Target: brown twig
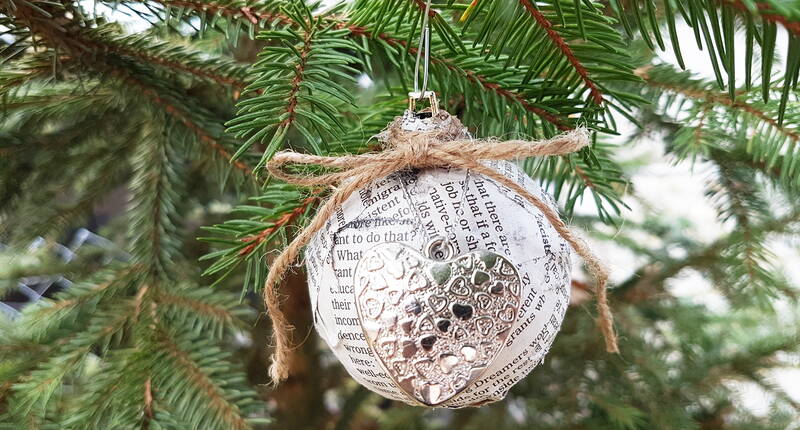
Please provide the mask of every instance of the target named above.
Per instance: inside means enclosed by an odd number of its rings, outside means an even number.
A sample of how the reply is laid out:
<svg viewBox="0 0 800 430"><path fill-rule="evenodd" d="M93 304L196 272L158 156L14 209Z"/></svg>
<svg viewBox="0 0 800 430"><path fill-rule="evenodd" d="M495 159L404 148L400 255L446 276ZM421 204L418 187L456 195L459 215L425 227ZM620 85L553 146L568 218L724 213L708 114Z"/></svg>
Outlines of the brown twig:
<svg viewBox="0 0 800 430"><path fill-rule="evenodd" d="M800 135L795 130L786 128L778 123L777 119L773 118L763 111L748 103L737 99L732 100L728 95L707 90L684 88L668 83L656 81L647 73L648 68L640 68L635 71L635 74L640 77L649 85L653 87L659 88L707 103L712 103L743 111L750 115L763 121L794 142L800 141Z"/></svg>
<svg viewBox="0 0 800 430"><path fill-rule="evenodd" d="M240 251L238 255L243 256L250 254L253 250L268 238L272 234L280 228L288 224L305 211L307 207L319 198L319 196L315 194L307 198L296 208L291 211L284 214L275 221L273 225L263 230L257 234L248 236L241 239L243 243L250 243Z"/></svg>
<svg viewBox="0 0 800 430"><path fill-rule="evenodd" d="M585 282L573 279L571 281L571 287L578 289L587 293L592 293L592 288Z"/></svg>
<svg viewBox="0 0 800 430"><path fill-rule="evenodd" d="M152 389L151 382L151 378L148 377L145 382L144 387L144 415L149 422L154 416L152 407L153 399Z"/></svg>
<svg viewBox="0 0 800 430"><path fill-rule="evenodd" d="M303 78L308 58L311 48L311 40L313 33L312 31L307 32L303 42L303 47L299 54L299 61L295 68L295 75L291 82L292 87L288 96L288 104L286 110L286 112L290 115L280 123L279 128L288 126L292 124L296 117L295 109L296 109L298 102L298 95Z"/></svg>
<svg viewBox="0 0 800 430"><path fill-rule="evenodd" d="M228 425L226 428L231 429L249 429L250 427L240 415L238 409L227 401L219 389L197 365L195 361L184 351L170 339L162 335L160 342L165 352L177 362L184 370L186 378L205 392L205 396L208 401L208 405L220 414Z"/></svg>
<svg viewBox="0 0 800 430"><path fill-rule="evenodd" d="M422 0L413 0L417 6L419 8L424 12L426 8L426 2ZM430 8L428 12L428 16L431 18L437 17L438 13L432 8Z"/></svg>
<svg viewBox="0 0 800 430"><path fill-rule="evenodd" d="M243 90L247 85L245 81L214 73L206 69L190 66L186 64L155 55L145 50L131 50L118 45L108 44L101 45L102 41L93 40L92 42L96 44L105 50L115 52L120 55L129 57L166 67L178 70L203 78L209 79L221 84L233 87L239 90Z"/></svg>
<svg viewBox="0 0 800 430"><path fill-rule="evenodd" d="M552 23L528 0L520 0L518 1L545 31L547 35L562 53L580 76L588 89L595 103L600 104L604 101L602 94L588 74L587 70L575 55L571 48L561 36L553 27Z"/></svg>
<svg viewBox="0 0 800 430"><path fill-rule="evenodd" d="M583 169L578 166L574 166L575 173L577 174L579 178L583 181L585 186L589 188L594 189L596 188L596 184L591 180Z"/></svg>
<svg viewBox="0 0 800 430"><path fill-rule="evenodd" d="M120 73L114 71L113 73L130 84L140 88L143 94L155 103L163 106L166 112L177 119L203 142L215 149L222 157L229 161L233 160L232 155L200 126L191 120L186 112L175 106L160 96L154 90L130 76L124 76ZM254 176L253 172L246 164L239 160L232 161L232 165L251 176Z"/></svg>

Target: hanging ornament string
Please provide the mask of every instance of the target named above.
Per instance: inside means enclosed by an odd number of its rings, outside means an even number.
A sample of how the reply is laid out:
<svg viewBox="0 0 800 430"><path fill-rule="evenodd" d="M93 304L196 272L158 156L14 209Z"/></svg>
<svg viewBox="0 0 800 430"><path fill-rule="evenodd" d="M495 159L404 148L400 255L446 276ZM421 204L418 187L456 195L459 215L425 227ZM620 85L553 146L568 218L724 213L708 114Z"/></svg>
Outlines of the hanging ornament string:
<svg viewBox="0 0 800 430"><path fill-rule="evenodd" d="M429 70L430 62L430 30L429 21L431 4L431 0L427 0L422 19L422 24L414 69L414 91L409 93L409 110L413 112L416 110L416 101L421 99L428 98L430 103L432 114L435 115L438 110L438 102L434 91L428 91ZM420 66L422 61L422 85L420 86L419 80Z"/></svg>
<svg viewBox="0 0 800 430"><path fill-rule="evenodd" d="M596 292L599 326L604 337L607 351L617 353L618 349L611 311L607 303L607 289L608 271L583 240L570 231L554 209L514 181L481 162L491 160L509 160L521 158L571 154L590 144L588 133L583 127L550 139L538 141L513 140L509 141L466 139L460 138L464 128L457 119L452 118L451 127L427 132L409 131L403 129L399 117L384 132L384 149L379 152L331 157L303 154L289 151L277 153L266 166L271 174L289 183L309 187L330 186L333 190L329 198L321 206L310 222L283 251L272 264L265 285L264 296L266 305L273 324L275 350L269 375L277 382L287 377L291 326L279 306L278 283L305 246L342 204L357 190L402 169L445 167L467 169L487 177L518 194L539 210L562 238L583 258L589 270L596 279ZM287 165L310 165L339 170L331 173L316 174L293 174L284 170ZM450 114L439 110L438 117L446 118Z"/></svg>

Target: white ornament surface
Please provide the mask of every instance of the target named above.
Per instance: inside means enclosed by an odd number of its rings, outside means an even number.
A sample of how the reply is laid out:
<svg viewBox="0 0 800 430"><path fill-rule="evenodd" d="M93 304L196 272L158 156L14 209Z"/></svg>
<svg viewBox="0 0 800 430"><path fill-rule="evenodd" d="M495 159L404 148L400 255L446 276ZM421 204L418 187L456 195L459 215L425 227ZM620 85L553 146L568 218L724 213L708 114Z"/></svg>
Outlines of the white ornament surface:
<svg viewBox="0 0 800 430"><path fill-rule="evenodd" d="M308 245L305 256L315 328L351 376L369 389L386 397L415 405L450 407L474 406L502 399L510 388L542 361L562 323L569 300L570 248L534 206L512 191L488 178L465 170L436 168L398 172L371 184L350 197ZM355 281L357 265L364 255L380 244L397 243L422 253L430 239L444 236L455 248L454 256L476 251L490 251L513 263L521 282L518 312L510 328L505 334L502 349L460 390L443 402L425 402L396 380L371 345L358 311ZM552 205L552 198L541 190L524 172L510 162L489 162L488 165Z"/></svg>

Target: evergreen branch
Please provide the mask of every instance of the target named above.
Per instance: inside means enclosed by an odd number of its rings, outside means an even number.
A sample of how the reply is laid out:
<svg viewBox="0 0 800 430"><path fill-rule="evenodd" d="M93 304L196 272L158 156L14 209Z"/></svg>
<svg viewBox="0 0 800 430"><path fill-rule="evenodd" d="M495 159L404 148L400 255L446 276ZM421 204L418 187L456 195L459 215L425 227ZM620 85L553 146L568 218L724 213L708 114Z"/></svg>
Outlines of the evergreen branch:
<svg viewBox="0 0 800 430"><path fill-rule="evenodd" d="M0 71L0 96L6 95L15 89L35 81L39 78L49 75L52 70L52 66L51 62L39 56L32 56L25 61L15 62L12 67L3 67ZM0 98L0 106L4 106L5 101L4 98Z"/></svg>
<svg viewBox="0 0 800 430"><path fill-rule="evenodd" d="M441 65L448 70L463 76L469 81L474 83L486 90L493 92L511 102L555 125L559 130L566 131L573 129L570 125L567 125L563 119L531 103L522 95L514 91L510 90L469 68L454 64L453 60L432 53L430 59L432 65ZM340 28L346 28L354 35L370 38L377 37L388 45L406 51L411 56L417 55L418 49L414 47L409 47L406 40L393 37L385 33L374 35L365 27L341 23Z"/></svg>
<svg viewBox="0 0 800 430"><path fill-rule="evenodd" d="M769 378L753 372L748 379L761 387L765 391L776 395L785 402L789 404L796 412L800 412L800 403L791 396L780 384L775 382ZM781 350L776 351L775 355L769 357L769 361L774 361L775 356L784 351L791 351L797 348L797 344L793 344L786 343ZM746 357L741 357L746 360Z"/></svg>
<svg viewBox="0 0 800 430"><path fill-rule="evenodd" d="M737 77L736 73L737 55L744 58L745 71L744 86L749 90L753 82L753 65L756 45L760 48L761 65L760 76L763 102L767 103L771 95L769 84L773 79L773 64L776 57L778 23L784 27L789 37L782 80L786 82L779 97L778 122L782 123L790 91L795 88L800 72L800 41L798 34L800 27L800 7L775 0L759 1L745 0L688 0L677 2L679 14L673 12L672 1L665 1L662 15L651 1L637 2L623 2L619 0L611 0L612 8L623 22L629 35L632 35L632 27L626 15L632 13L641 36L651 49L655 49L655 45L651 39L651 32L661 50L665 49L659 21L666 20L674 52L682 69L685 65L682 56L676 26L677 18L681 16L694 33L698 49L707 51L715 76L718 89L728 88L728 97L735 98ZM735 37L738 16L742 18L746 41L742 47ZM643 2L646 10L640 10ZM742 48L744 55L737 53ZM646 14L647 21L642 17Z"/></svg>
<svg viewBox="0 0 800 430"><path fill-rule="evenodd" d="M730 5L741 12L750 13L757 13L759 16L768 21L781 24L783 26L789 31L797 36L800 36L800 20L793 19L784 15L777 13L773 13L770 11L774 11L773 5L765 1L758 1L754 2L756 7L755 10L747 6L740 0L716 0L720 3Z"/></svg>
<svg viewBox="0 0 800 430"><path fill-rule="evenodd" d="M676 73L668 66L657 66L637 71L647 82L646 90L651 100L659 105L659 110L664 112L657 122L670 129L670 149L680 158L701 156L720 165L740 169L756 169L788 193L794 193L800 186L800 130L796 127L800 119L794 109L787 110L786 123L780 123L780 102L774 100L768 103L761 103L759 89L736 91L736 98L731 99L724 94L709 88L712 84L702 80L692 79L688 73ZM755 184L756 177L737 181L744 184ZM764 212L756 208L755 213Z"/></svg>
<svg viewBox="0 0 800 430"><path fill-rule="evenodd" d="M315 194L305 199L294 209L281 215L278 219L276 219L273 225L264 229L259 233L242 238L240 241L248 244L239 251L239 256L245 256L249 254L280 229L286 226L299 216L306 212L309 206L316 202L320 196Z"/></svg>
<svg viewBox="0 0 800 430"><path fill-rule="evenodd" d="M527 100L523 95L508 89L504 88L499 84L491 82L485 77L470 70L464 70L442 59L441 63L445 65L449 70L463 73L468 80L476 83L486 89L494 92L509 101L518 104L524 109L535 114L556 126L559 130L564 131L572 130L574 127L568 125L559 117L539 107L535 106ZM414 55L417 49L413 49L409 51ZM432 60L432 62L439 62Z"/></svg>
<svg viewBox="0 0 800 430"><path fill-rule="evenodd" d="M84 282L74 284L67 290L57 295L54 300L40 300L36 305L26 309L23 315L26 327L30 330L31 338L39 340L49 338L51 330L69 319L77 319L80 314L95 309L105 300L127 286L127 279L129 275L139 270L139 266L133 265L125 268L103 272Z"/></svg>
<svg viewBox="0 0 800 430"><path fill-rule="evenodd" d="M104 353L96 371L98 375L126 375L126 378L113 378L105 377L93 378L78 386L83 390L76 390L77 399L72 407L67 409L71 415L61 423L67 428L110 428L141 429L152 423L152 416L147 415L147 398L148 390L147 381L150 380L151 370L149 361L145 351L137 347L109 350ZM133 332L138 331L135 325ZM152 396L152 386L149 392Z"/></svg>
<svg viewBox="0 0 800 430"><path fill-rule="evenodd" d="M118 152L131 148L130 134L123 119L118 123L113 141L114 145L92 147L93 150L85 150L109 130L104 127L86 128L87 121L91 122L101 118L114 117L115 110L98 115L90 115L76 120L74 126L64 129L56 129L52 136L57 145L50 146L49 142L40 143L34 133L26 137L36 139L35 148L27 147L32 152L25 155L31 161L36 160L37 171L29 177L24 178L18 196L2 211L7 211L11 222L18 225L12 233L16 238L27 238L37 235L52 238L81 221L93 210L95 203L126 178L128 164L119 162ZM33 126L52 124L47 113L54 109L48 108L41 112L45 118L42 123ZM74 181L63 182L64 174L73 175ZM38 114L33 114L30 121L41 118ZM72 131L76 131L74 138L69 137ZM74 117L66 115L65 122ZM57 198L70 195L70 199ZM36 193L25 192L36 189ZM72 104L63 102L66 107ZM54 204L60 199L60 204Z"/></svg>
<svg viewBox="0 0 800 430"><path fill-rule="evenodd" d="M239 102L237 116L227 123L229 131L237 138L246 139L233 158L240 156L257 142L266 145L257 170L282 146L290 130L295 130L316 153L325 153L320 144L327 143L325 137L335 138L345 131L340 118L342 108L354 106L353 94L335 80L340 80L347 84L353 84L356 71L349 65L362 62L353 54L365 51L362 47L342 37L347 33L328 24L320 19L311 18L311 12L303 5L298 5L293 9L285 11L300 25L300 33L289 29L262 32L258 38L274 41L278 46L266 46L252 69L258 75L245 92L262 91L259 95Z"/></svg>
<svg viewBox="0 0 800 430"><path fill-rule="evenodd" d="M244 291L252 286L254 291L263 287L266 274L266 268L262 261L266 253L265 246L288 226L310 211L312 206L319 198L319 192L306 196L296 187L280 183L272 183L267 185L260 196L251 199L260 205L242 205L235 208L234 213L236 217L214 226L202 228L215 235L210 237L201 237L200 240L219 245L222 247L204 256L200 260L217 260L204 271L203 275L219 274L216 283L224 279L244 262L247 266L244 282Z"/></svg>
<svg viewBox="0 0 800 430"><path fill-rule="evenodd" d="M589 78L587 71L558 32L554 30L551 22L528 0L519 0L519 2L525 9L545 31L547 35L564 55L579 75L589 90L594 102L599 105L603 103L603 95L597 87L593 80Z"/></svg>
<svg viewBox="0 0 800 430"><path fill-rule="evenodd" d="M618 164L611 158L615 146L602 142L598 142L593 145L590 153L580 154L558 157L549 157L525 160L523 165L527 173L542 180L556 199L564 201L564 208L565 216L572 217L577 204L588 190L595 202L600 220L606 223L614 223L622 208L628 206L623 202L622 197L628 187L629 181Z"/></svg>
<svg viewBox="0 0 800 430"><path fill-rule="evenodd" d="M711 105L719 105L742 111L764 122L784 136L793 141L800 141L800 133L781 124L776 118L772 117L765 112L746 102L736 99L731 99L725 94L709 90L702 90L689 87L680 86L670 82L660 81L649 74L647 68L637 70L637 76L640 76L650 86L685 96L703 103Z"/></svg>
<svg viewBox="0 0 800 430"><path fill-rule="evenodd" d="M169 397L170 391L180 396L179 391L186 390L187 385L194 387L203 394L203 400L208 402L209 411L199 411L194 419L200 421L209 413L220 419L226 429L251 429L241 415L240 409L229 401L223 390L207 375L204 369L200 368L194 358L168 335L164 330L159 328L154 334L154 339L159 349L158 355L171 362L178 373L174 374L172 369L166 369L157 373L157 378L162 382L160 385L165 397Z"/></svg>
<svg viewBox="0 0 800 430"><path fill-rule="evenodd" d="M44 21L30 17L40 14L36 11L30 12L26 11L22 16L26 19L31 30L42 36L53 48L60 49L70 53L79 61L86 56L95 54L98 50L102 52L108 50L110 45L98 42L102 35L107 35L108 31L103 27L92 29L84 29L78 26L71 20L69 31L63 29L53 20ZM211 146L224 158L232 162L234 166L248 174L252 173L248 167L240 161L233 161L233 157L229 152L204 130L190 119L189 115L164 98L156 91L150 88L132 75L117 68L98 70L102 73L107 72L127 83L138 87L154 102L165 106L167 113L175 117L197 136L201 141ZM58 13L64 16L67 12L62 7ZM66 32L66 37L61 37L62 32Z"/></svg>
<svg viewBox="0 0 800 430"><path fill-rule="evenodd" d="M278 124L279 128L291 126L294 122L297 114L296 110L298 103L298 97L301 86L304 82L304 76L308 59L312 46L313 33L309 32L303 40L301 48L298 55L298 61L294 68L294 76L290 82L291 89L289 90L285 112L288 116Z"/></svg>
<svg viewBox="0 0 800 430"><path fill-rule="evenodd" d="M94 209L95 203L128 177L128 165L119 161L119 153L130 149L133 135L139 132L131 130L127 117L121 116L118 108L119 98L96 98L90 96L25 107L15 111L13 117L20 130L7 130L19 138L20 143L5 142L14 153L4 172L0 202L0 211L5 217L2 234L23 240L39 235L51 239L81 221ZM32 91L7 98L9 102L28 99L42 101L42 96L77 91L70 88L47 92ZM64 181L64 177L70 177L71 181Z"/></svg>
<svg viewBox="0 0 800 430"><path fill-rule="evenodd" d="M209 317L220 321L225 324L229 324L233 322L233 318L227 309L220 308L210 304L188 297L181 296L163 292L160 292L158 296L159 303L169 305L174 305L178 307L182 307L198 313L201 313Z"/></svg>
<svg viewBox="0 0 800 430"><path fill-rule="evenodd" d="M781 122L780 114L783 104L774 100L767 103L761 103L759 89L737 91L736 97L731 99L724 94L710 89L711 83L702 80L692 79L688 73L675 73L669 66L657 66L637 71L647 82L646 92L664 114L658 121L666 125L665 120L671 123L667 127L677 130L672 144L680 157L702 155L707 158L724 158L726 162L742 159L741 153L749 155L751 161L735 161L757 168L790 189L795 189L800 183L800 154L797 150L800 146L800 131L797 126L800 119L794 109L787 110L786 117L787 121ZM681 107L677 111L673 108L676 104ZM702 117L702 124L696 119Z"/></svg>
<svg viewBox="0 0 800 430"><path fill-rule="evenodd" d="M44 416L45 406L66 377L71 372L80 364L95 345L102 343L119 331L129 322L131 315L129 306L126 312L118 307L114 312L107 312L95 315L89 322L87 329L56 348L56 354L48 360L41 364L19 383L14 386L14 394L10 402L12 406L12 412L15 416L24 417L33 413L34 416ZM40 406L42 410L34 411L35 406Z"/></svg>
<svg viewBox="0 0 800 430"><path fill-rule="evenodd" d="M767 162L759 157L754 160L753 157L745 153L734 160L747 166L755 169L761 172L770 178L778 178L777 182L781 185L787 186L789 192L795 192L800 190L800 175L792 180L790 176L785 173L784 166L791 166L793 162L791 156L787 155L780 155L774 158L774 162ZM781 178L790 179L781 181Z"/></svg>
<svg viewBox="0 0 800 430"><path fill-rule="evenodd" d="M172 324L188 327L197 332L205 333L210 337L222 339L225 333L231 329L246 330L247 326L238 316L244 313L246 309L240 308L240 304L236 297L220 293L208 288L186 287L171 290L159 289L153 300L160 304L161 320L170 320Z"/></svg>
<svg viewBox="0 0 800 430"><path fill-rule="evenodd" d="M270 181L257 189L226 186L229 173L254 175L255 157L285 147L332 156L374 149L369 138L402 109L425 0L354 0L326 10L317 0L130 0L98 2L145 17L154 27L134 37L73 0L0 0L0 64L0 90L4 115L0 121L0 227L26 238L48 224L58 231L96 207L97 221L114 237L121 226L129 227L136 261L129 274L110 286L102 276L73 285L57 300L31 305L10 325L0 320L0 426L78 429L241 429L267 415L262 399L246 387L263 379L253 365L246 376L233 369L260 344L257 332L249 345L240 304L219 289L201 288L189 281L192 256L198 249L190 227L211 221L206 273L242 277L245 292L262 288L269 266L263 262L316 208L316 192ZM667 152L719 167L707 190L727 233L711 245L694 237L681 219L626 220L624 230L593 229L593 233L628 249L647 262L637 273L635 292L620 286L619 327L627 354L622 361L600 356L590 311L566 319L551 356L516 385L508 400L520 409L509 416L505 404L455 414L450 427L523 428L517 411L546 428L745 428L755 430L794 426L797 402L786 401L772 385L761 384L777 397L769 417L757 416L740 407L728 380L755 380L784 363L775 351L796 352L798 338L787 324L765 318L773 298L796 295L779 271L780 259L769 251L773 237L796 236L800 223L780 227L774 213L785 207L794 212L800 183L800 117L796 87L800 50L797 7L782 0L610 0L437 1L433 1L430 82L446 109L459 116L475 136L539 138L582 124L601 133L614 132L617 113L637 122L650 121L665 131ZM597 142L577 155L525 161L525 169L554 193L568 215L584 195L596 199L599 215L576 219L605 220L617 214L628 185L624 167L638 168L645 159L614 161L624 148L611 145L598 132ZM613 20L602 13L609 2L612 10L632 12L647 44L663 49L667 31L681 63L675 20L687 22L711 57L719 82L737 82L736 56L747 65L744 89L714 90L713 83L659 68L645 70L653 84L643 84L631 68L652 58L635 43L624 44ZM296 386L266 394L283 420L278 427L303 429L327 426L338 412L321 409L319 385L303 381L330 372L323 389L344 387L312 347L299 355ZM721 314L670 290L683 268L695 269L737 308ZM777 29L790 35L783 78L752 91L750 63L762 56L761 77L770 82ZM128 189L135 210L107 221L97 199L132 176ZM380 427L430 427L429 417L409 407L381 409ZM345 388L338 428L369 419L357 406L365 399L372 406L381 400ZM118 314L128 315L120 329L86 345L90 337ZM260 48L256 73L247 73L227 57L248 58ZM85 264L72 260L83 272L105 263L106 252ZM223 124L231 115L230 92L238 103L235 123ZM181 32L187 46L157 38ZM225 170L213 178L204 170L211 161ZM230 201L244 201L221 223ZM240 133L241 142L225 135L225 125ZM27 61L35 59L37 73L25 73ZM371 84L361 91L353 84L356 77ZM242 143L253 139L255 152ZM775 100L758 102L765 93Z"/></svg>
<svg viewBox="0 0 800 430"><path fill-rule="evenodd" d="M393 25L392 21L400 18L404 21L414 22L410 28L409 40L419 27L427 8L425 0L361 0L353 3L349 11L349 21L356 24L369 22L377 29L377 33L381 33L380 29ZM454 30L434 8L439 5L433 5L428 11L428 22L433 34L438 35L441 42L445 45L449 52L457 54L464 53L466 49L461 39ZM407 25L408 22L401 22Z"/></svg>
<svg viewBox="0 0 800 430"><path fill-rule="evenodd" d="M590 2L531 1L522 0L515 2L479 2L464 21L463 33L471 38L474 47L479 47L486 59L493 58L503 72L520 77L518 82L511 83L530 100L544 101L557 100L562 103L553 103L553 112L561 116L581 113L578 121L603 131L611 131L616 127L609 111L614 110L628 117L628 111L642 101L633 93L622 91L610 82L630 83L639 81L632 72L633 60L627 55L625 45L610 19L602 15L597 5Z"/></svg>
<svg viewBox="0 0 800 430"><path fill-rule="evenodd" d="M768 212L766 205L759 197L754 187L755 178L751 171L724 166L720 166L719 178L720 183L727 192L727 207L722 207L720 211L724 216L733 216L741 233L741 240L739 248L743 248L743 254L739 254L748 282L753 285L760 285L764 283L759 275L762 271L762 263L768 264L768 255L762 245L764 237L754 237L751 224L751 214Z"/></svg>
<svg viewBox="0 0 800 430"><path fill-rule="evenodd" d="M764 294L761 288L749 289L749 281L742 282L736 278L741 274L740 268L745 264L738 258L742 253L743 233L737 230L721 237L709 244L699 243L685 238L673 239L673 243L679 243L690 252L682 258L673 258L666 254L638 248L639 241L633 241L633 250L651 255L651 260L612 290L620 299L634 303L638 303L663 292L665 282L689 267L708 274L715 280L714 286L722 290L730 297L738 293L745 293L740 295L751 300L756 293ZM750 227L748 235L752 238L764 238L769 235L786 234L794 234L800 224L800 213L796 210L783 216L764 220ZM777 288L790 297L796 294L792 290L781 288L776 279L764 278L776 272L775 268L764 269L759 256L752 254L753 263L759 264L758 275L758 286L767 288L766 295L771 295ZM715 270L727 271L729 267L735 269L723 277L715 277ZM636 293L639 288L648 291L647 295ZM664 249L666 245L660 244L658 249Z"/></svg>
<svg viewBox="0 0 800 430"><path fill-rule="evenodd" d="M243 161L234 159L233 155L229 152L215 139L197 123L195 123L187 113L166 99L160 96L158 92L132 76L121 74L117 72L117 76L130 85L139 88L144 95L153 103L162 107L166 113L174 118L181 123L196 136L201 142L210 146L221 156L235 167L250 176L254 176L253 172Z"/></svg>
<svg viewBox="0 0 800 430"><path fill-rule="evenodd" d="M210 80L220 84L243 90L246 86L246 82L241 78L245 73L244 68L221 58L215 58L207 60L200 58L200 54L165 42L151 43L147 37L141 36L113 37L100 37L94 36L87 42L84 38L84 43L91 45L100 51L113 53L180 72L184 72L197 77Z"/></svg>
<svg viewBox="0 0 800 430"><path fill-rule="evenodd" d="M480 86L501 96L511 102L519 105L556 126L560 130L564 131L572 129L565 121L552 113L529 102L523 95L510 90L469 68L454 64L451 60L434 52L431 56L431 63L436 64L441 64L449 70L465 76L468 80ZM368 39L377 38L391 46L400 48L411 56L415 56L418 48L408 46L407 40L395 37L383 32L374 35L367 27L354 24L344 20L335 19L327 19L337 29L344 29L357 37L364 37ZM242 19L246 16L238 8L217 4L210 6L202 2L176 2L161 0L152 0L166 5L174 4L202 13L208 9L226 16L232 19ZM249 11L252 15L260 20L268 21L274 19L279 19L281 24L297 27L300 24L288 16L268 11Z"/></svg>
<svg viewBox="0 0 800 430"><path fill-rule="evenodd" d="M111 92L96 92L85 94L65 94L61 93L53 94L43 94L39 95L27 94L23 97L7 97L2 106L5 113L32 108L61 107L67 104L70 108L78 109L79 107L74 105L81 103L97 103L108 102L112 97Z"/></svg>
<svg viewBox="0 0 800 430"><path fill-rule="evenodd" d="M176 203L181 189L184 185L184 175L176 170L181 163L176 151L169 139L158 131L150 130L145 125L142 139L131 160L133 167L133 177L130 183L129 211L130 223L129 234L131 245L131 252L135 260L144 266L144 272L152 276L168 278L173 269L172 262L179 252L177 239L179 214Z"/></svg>
<svg viewBox="0 0 800 430"><path fill-rule="evenodd" d="M153 1L162 5L166 8L176 7L189 9L210 16L223 15L233 19L242 19L255 26L259 24L259 21L275 21L281 24L290 25L294 23L291 19L284 14L267 9L260 2L236 1L213 1L209 2L185 0L140 0L146 3Z"/></svg>

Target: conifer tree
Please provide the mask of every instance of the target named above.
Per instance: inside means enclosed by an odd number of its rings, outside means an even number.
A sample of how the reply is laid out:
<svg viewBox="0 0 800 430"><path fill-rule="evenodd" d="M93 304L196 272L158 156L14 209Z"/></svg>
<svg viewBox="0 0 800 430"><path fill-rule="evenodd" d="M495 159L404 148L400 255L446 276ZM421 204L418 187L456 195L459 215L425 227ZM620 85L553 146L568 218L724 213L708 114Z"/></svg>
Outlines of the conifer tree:
<svg viewBox="0 0 800 430"><path fill-rule="evenodd" d="M0 299L14 293L22 278L59 275L75 283L24 308L16 318L0 317L0 428L107 429L394 428L685 429L797 429L800 404L770 378L771 371L798 362L797 288L783 272L776 244L800 229L800 115L797 86L800 69L800 3L775 0L434 0L431 12L431 84L445 109L459 117L477 137L548 137L582 125L593 131L593 145L573 155L524 160L523 167L555 196L564 218L592 233L592 241L627 251L634 273L611 290L622 354L607 355L582 292L592 288L588 277L572 281L575 300L547 360L500 402L477 409L434 412L386 401L356 385L314 337L302 268L283 281L284 305L295 326L291 378L275 388L266 374L269 330L259 298L272 257L306 223L328 191L291 186L270 177L264 164L280 149L324 155L370 151L370 138L406 107L425 0L360 0L322 3L304 0L0 0L0 244ZM707 167L706 196L725 232L709 243L691 233L704 226L687 226L641 204L632 210L625 203L637 199L637 184L629 178L640 166L617 137L622 123L634 123L640 141L663 136L663 150L673 162ZM92 222L115 246L84 248L67 263L51 255L57 243ZM677 295L671 285L687 272L701 275L724 300L724 313ZM770 396L770 410L757 415L735 398L735 383L753 383ZM682 31L690 32L703 57L689 57ZM120 22L127 15L149 25L136 33ZM33 251L28 245L38 236L48 245ZM661 51L675 56L677 65L660 60ZM707 64L712 68L711 80L697 74Z"/></svg>

